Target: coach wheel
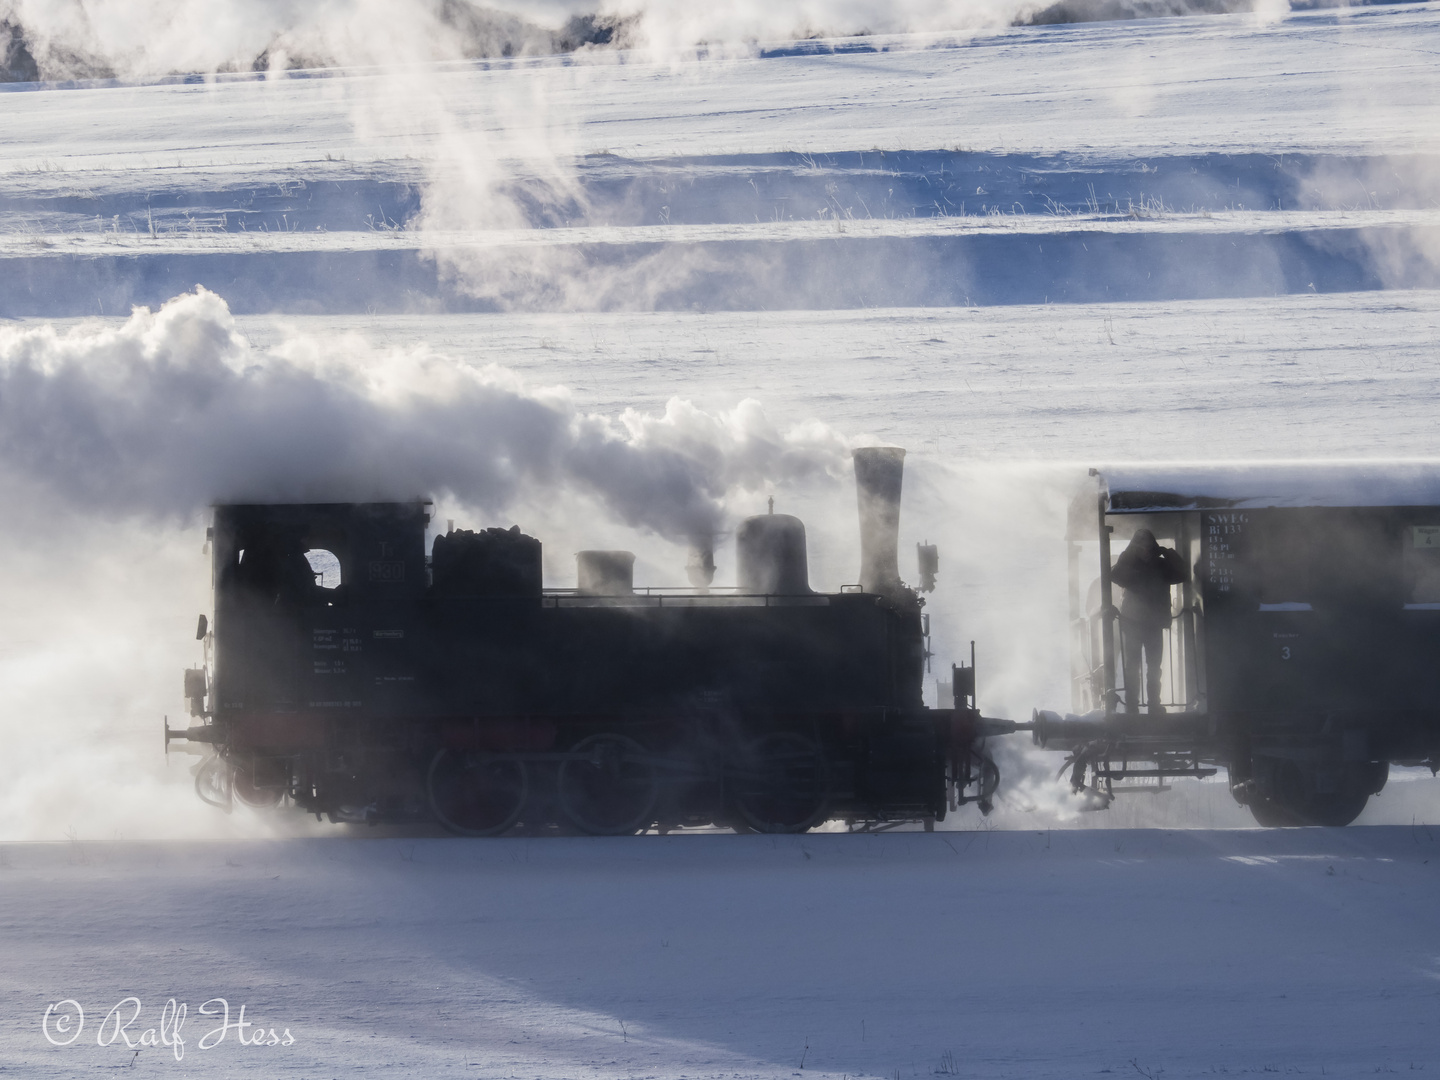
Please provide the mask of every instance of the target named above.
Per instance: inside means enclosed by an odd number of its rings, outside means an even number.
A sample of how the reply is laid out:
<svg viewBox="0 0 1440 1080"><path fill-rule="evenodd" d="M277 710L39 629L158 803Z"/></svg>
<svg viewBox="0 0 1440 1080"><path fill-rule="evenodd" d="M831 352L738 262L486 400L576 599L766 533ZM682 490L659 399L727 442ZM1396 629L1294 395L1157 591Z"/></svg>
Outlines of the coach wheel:
<svg viewBox="0 0 1440 1080"><path fill-rule="evenodd" d="M1353 793L1311 795L1302 808L1294 808L1270 799L1257 799L1250 804L1252 815L1258 824L1264 827L1300 827L1305 826L1344 827L1357 819L1368 803L1368 795Z"/></svg>
<svg viewBox="0 0 1440 1080"><path fill-rule="evenodd" d="M750 743L738 766L733 792L734 810L743 825L759 833L798 833L807 831L825 818L828 809L830 782L828 765L819 746L805 735L793 732L777 732L761 736Z"/></svg>
<svg viewBox="0 0 1440 1080"><path fill-rule="evenodd" d="M1340 827L1349 825L1360 816L1368 802L1369 794L1362 792L1343 792L1339 793L1313 796L1306 809L1304 824L1320 826Z"/></svg>
<svg viewBox="0 0 1440 1080"><path fill-rule="evenodd" d="M585 738L575 745L560 766L557 779L558 799L565 817L580 830L593 835L621 835L632 834L651 825L659 790L656 768L645 759L645 750L634 740L621 734L596 734Z"/></svg>
<svg viewBox="0 0 1440 1080"><path fill-rule="evenodd" d="M432 813L447 830L460 835L481 837L498 835L508 830L518 821L529 794L529 773L524 761L494 758L484 754L441 749L430 763L427 780L427 791Z"/></svg>
<svg viewBox="0 0 1440 1080"><path fill-rule="evenodd" d="M1266 828L1277 828L1292 827L1301 824L1293 815L1273 800L1253 795L1248 806L1257 824Z"/></svg>
<svg viewBox="0 0 1440 1080"><path fill-rule="evenodd" d="M1250 808L1257 823L1265 827L1297 827L1308 826L1341 827L1351 824L1366 807L1373 784L1372 778L1357 771L1347 776L1344 787L1338 792L1316 792L1314 778L1293 762L1283 761L1275 765L1268 791L1251 797Z"/></svg>

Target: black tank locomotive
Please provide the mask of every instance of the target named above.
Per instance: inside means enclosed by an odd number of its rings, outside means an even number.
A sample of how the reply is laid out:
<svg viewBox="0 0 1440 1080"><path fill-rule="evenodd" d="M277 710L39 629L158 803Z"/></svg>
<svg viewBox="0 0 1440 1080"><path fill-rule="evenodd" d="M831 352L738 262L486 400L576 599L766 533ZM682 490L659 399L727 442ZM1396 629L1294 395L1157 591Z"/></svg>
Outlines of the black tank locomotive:
<svg viewBox="0 0 1440 1080"><path fill-rule="evenodd" d="M977 746L989 727L962 692L955 709L926 709L920 695L927 657L921 598L898 579L896 551L903 451L881 447L855 453L862 531L862 581L835 594L808 588L803 524L776 513L746 520L737 531L737 589L635 589L627 552L581 552L576 590L543 589L540 542L515 530L447 531L426 551L428 503L219 506L213 524L214 623L203 628L207 666L187 673L186 690L198 725L166 736L214 747L196 779L208 801L295 806L336 821L393 822L433 819L461 835L498 835L516 827L607 834L718 824L744 831L802 831L832 818L863 827L903 820L938 820L965 800L988 804L998 776Z"/></svg>

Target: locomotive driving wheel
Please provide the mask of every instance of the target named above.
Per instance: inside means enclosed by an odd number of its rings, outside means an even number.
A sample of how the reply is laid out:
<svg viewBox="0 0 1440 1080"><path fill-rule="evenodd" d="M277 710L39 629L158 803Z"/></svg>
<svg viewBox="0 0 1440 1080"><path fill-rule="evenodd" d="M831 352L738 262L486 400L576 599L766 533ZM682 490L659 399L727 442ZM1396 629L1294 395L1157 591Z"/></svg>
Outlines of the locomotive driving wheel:
<svg viewBox="0 0 1440 1080"><path fill-rule="evenodd" d="M798 732L772 732L752 740L745 749L733 787L734 808L744 829L765 833L798 833L807 831L825 818L830 800L829 768L821 749L812 739Z"/></svg>
<svg viewBox="0 0 1440 1080"><path fill-rule="evenodd" d="M656 768L645 759L645 749L632 738L621 734L603 733L589 736L576 744L559 767L557 782L560 807L568 820L577 828L592 835L631 835L650 825L659 790Z"/></svg>
<svg viewBox="0 0 1440 1080"><path fill-rule="evenodd" d="M427 778L427 792L432 812L447 830L461 835L482 837L498 835L508 830L518 821L529 794L529 774L525 763L519 760L495 758L485 754L441 749L431 761Z"/></svg>

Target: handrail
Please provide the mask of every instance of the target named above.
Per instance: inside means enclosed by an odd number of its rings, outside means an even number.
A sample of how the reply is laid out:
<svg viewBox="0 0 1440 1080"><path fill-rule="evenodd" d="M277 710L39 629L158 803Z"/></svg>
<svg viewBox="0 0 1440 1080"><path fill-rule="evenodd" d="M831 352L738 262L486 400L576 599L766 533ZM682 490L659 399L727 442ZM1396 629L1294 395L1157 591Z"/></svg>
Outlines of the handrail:
<svg viewBox="0 0 1440 1080"><path fill-rule="evenodd" d="M690 592L678 594L646 594L642 593L614 595L582 594L575 590L549 591L541 597L542 605L550 608L569 607L638 607L643 608L684 607L814 607L829 606L831 597L824 593L790 594L733 593L717 595Z"/></svg>

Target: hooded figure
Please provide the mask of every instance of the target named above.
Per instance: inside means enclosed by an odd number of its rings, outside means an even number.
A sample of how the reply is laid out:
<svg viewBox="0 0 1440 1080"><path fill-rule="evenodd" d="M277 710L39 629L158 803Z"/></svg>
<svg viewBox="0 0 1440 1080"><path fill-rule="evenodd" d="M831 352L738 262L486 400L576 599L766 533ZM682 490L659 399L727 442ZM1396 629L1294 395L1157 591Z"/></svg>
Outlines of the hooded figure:
<svg viewBox="0 0 1440 1080"><path fill-rule="evenodd" d="M1152 713L1163 712L1160 689L1163 655L1163 632L1171 619L1171 586L1183 582L1187 575L1185 565L1177 550L1160 547L1150 529L1139 529L1116 562L1110 579L1125 591L1120 611L1123 668L1127 712L1139 712L1142 652L1144 657L1146 700Z"/></svg>

